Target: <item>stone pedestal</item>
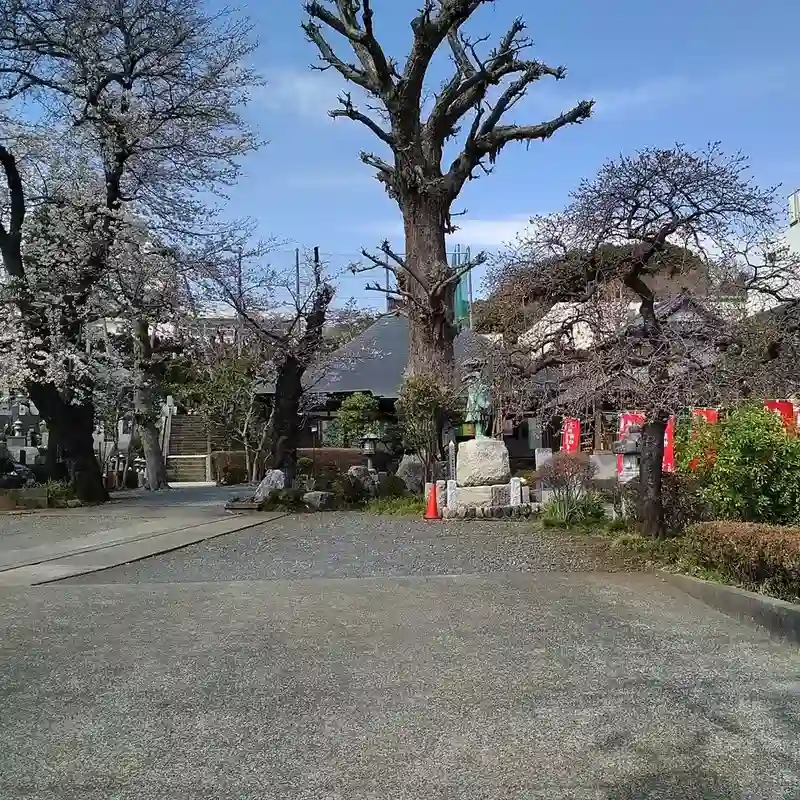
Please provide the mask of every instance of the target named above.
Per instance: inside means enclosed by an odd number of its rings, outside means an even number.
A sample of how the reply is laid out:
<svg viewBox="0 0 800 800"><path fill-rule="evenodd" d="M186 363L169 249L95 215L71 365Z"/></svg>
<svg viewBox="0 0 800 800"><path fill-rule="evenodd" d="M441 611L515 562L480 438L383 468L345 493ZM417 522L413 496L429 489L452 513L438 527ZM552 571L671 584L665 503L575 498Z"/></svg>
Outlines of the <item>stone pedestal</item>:
<svg viewBox="0 0 800 800"><path fill-rule="evenodd" d="M508 450L502 441L485 437L479 437L460 444L456 468L456 479L459 487L486 486L508 484L511 476Z"/></svg>

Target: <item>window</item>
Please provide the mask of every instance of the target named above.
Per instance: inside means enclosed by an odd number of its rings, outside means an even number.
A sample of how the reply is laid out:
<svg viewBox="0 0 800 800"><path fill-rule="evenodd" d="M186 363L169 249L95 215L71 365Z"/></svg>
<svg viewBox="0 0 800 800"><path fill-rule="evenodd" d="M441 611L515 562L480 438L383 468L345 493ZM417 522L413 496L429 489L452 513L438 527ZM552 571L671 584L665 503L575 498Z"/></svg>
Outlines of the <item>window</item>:
<svg viewBox="0 0 800 800"><path fill-rule="evenodd" d="M793 193L789 198L789 225L794 226L800 222L800 190Z"/></svg>

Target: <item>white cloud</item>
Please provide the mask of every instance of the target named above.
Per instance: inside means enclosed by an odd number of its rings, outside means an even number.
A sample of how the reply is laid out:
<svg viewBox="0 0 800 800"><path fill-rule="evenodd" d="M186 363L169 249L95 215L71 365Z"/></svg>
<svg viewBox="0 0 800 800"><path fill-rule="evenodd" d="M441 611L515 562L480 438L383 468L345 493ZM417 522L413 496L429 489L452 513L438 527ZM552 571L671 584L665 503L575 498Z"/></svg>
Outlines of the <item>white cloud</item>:
<svg viewBox="0 0 800 800"><path fill-rule="evenodd" d="M530 113L540 114L544 117L552 117L573 106L580 100L591 99L596 100L595 117L627 117L690 103L739 100L780 90L790 86L791 76L797 73L797 67L787 63L776 63L755 71L749 68L728 70L703 76L680 74L649 78L631 85L614 87L595 87L584 90L576 89L570 80L564 84L544 83L532 88L527 102Z"/></svg>
<svg viewBox="0 0 800 800"><path fill-rule="evenodd" d="M532 214L521 214L506 217L490 219L462 218L457 217L452 220L459 229L448 237L448 248L458 245L494 250L514 242L520 234L529 229ZM390 223L371 223L363 229L364 233L388 238L395 242L403 242L403 226L398 220Z"/></svg>
<svg viewBox="0 0 800 800"><path fill-rule="evenodd" d="M259 94L259 99L263 107L278 111L288 111L307 118L321 120L325 119L329 110L337 107L337 97L344 87L344 80L331 70L322 72L309 69L304 70L278 67L265 69L267 85Z"/></svg>
<svg viewBox="0 0 800 800"><path fill-rule="evenodd" d="M369 189L376 183L371 172L366 166L362 170L356 169L346 172L333 172L317 171L291 172L276 180L287 187L294 189L325 190Z"/></svg>
<svg viewBox="0 0 800 800"><path fill-rule="evenodd" d="M531 215L515 215L507 218L489 219L463 219L455 218L454 222L459 229L450 236L450 241L468 246L492 249L513 243L521 233L528 229Z"/></svg>

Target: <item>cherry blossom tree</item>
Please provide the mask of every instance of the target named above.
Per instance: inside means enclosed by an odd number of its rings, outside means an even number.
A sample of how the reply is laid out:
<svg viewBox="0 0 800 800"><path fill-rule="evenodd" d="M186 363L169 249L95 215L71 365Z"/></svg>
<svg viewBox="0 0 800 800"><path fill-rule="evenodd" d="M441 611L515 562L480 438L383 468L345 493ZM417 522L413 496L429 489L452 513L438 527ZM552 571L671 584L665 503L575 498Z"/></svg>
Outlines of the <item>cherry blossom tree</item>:
<svg viewBox="0 0 800 800"><path fill-rule="evenodd" d="M318 260L307 262L298 282L297 275L278 272L265 263L271 244L266 242L248 246L248 232L244 231L238 236L212 246L211 251L198 259L198 276L205 288L207 302L231 309L258 340L272 351L274 357L265 364L261 377L264 382L274 384L273 402L259 449L268 452L268 466L284 470L292 478L295 472L297 443L302 421L301 411L307 388L304 383L307 375L327 351L323 333L335 294L335 286L328 280L323 264Z"/></svg>
<svg viewBox="0 0 800 800"><path fill-rule="evenodd" d="M240 158L259 144L240 116L249 90L260 81L246 64L254 48L249 23L228 10L207 13L198 0L0 0L0 98L34 104L44 123L103 175L99 185L91 190L92 203L82 206L91 219L49 217L63 226L63 236L50 226L49 240L70 246L46 252L46 261L61 274L60 259L75 262L72 240L89 235L85 245L77 244L83 259L75 286L63 287L57 331L44 334L40 296L46 284L29 281L21 242L36 239L25 231L26 206L37 192L27 191L10 148L2 150L2 164L8 191L8 220L1 243L5 271L12 279L16 305L31 348L35 373L28 389L55 436L62 437L80 499L95 501L106 497L92 451L93 411L88 391L64 393L39 362L68 371L72 385L79 381L88 390L93 377L77 354L82 350L90 292L106 277L110 255L126 208L145 221L149 229L171 243L203 227L209 219L208 195L237 180Z"/></svg>
<svg viewBox="0 0 800 800"><path fill-rule="evenodd" d="M165 458L161 447L158 423L161 413L157 398L167 362L183 349L183 341L179 334L183 330L185 317L193 310L186 263L180 252L161 243L150 234L140 220L128 220L123 229L118 232L109 255L106 273L99 289L101 304L116 329L114 339L126 338L132 346L124 349L130 376L134 425L142 447L147 469L147 487L154 491L168 488ZM109 336L104 338L105 352L118 352Z"/></svg>

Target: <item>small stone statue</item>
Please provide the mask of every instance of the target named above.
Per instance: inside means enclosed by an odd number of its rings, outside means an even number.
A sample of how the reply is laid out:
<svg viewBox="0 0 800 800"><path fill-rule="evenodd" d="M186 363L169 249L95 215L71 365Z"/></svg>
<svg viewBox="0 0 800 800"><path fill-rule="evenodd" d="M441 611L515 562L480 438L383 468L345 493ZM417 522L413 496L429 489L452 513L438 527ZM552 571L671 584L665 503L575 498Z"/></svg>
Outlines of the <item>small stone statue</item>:
<svg viewBox="0 0 800 800"><path fill-rule="evenodd" d="M475 425L476 438L486 437L484 431L490 415L490 404L489 392L482 379L481 366L479 362L471 361L464 365L469 371L464 378L464 384L467 389L467 400L465 421Z"/></svg>

